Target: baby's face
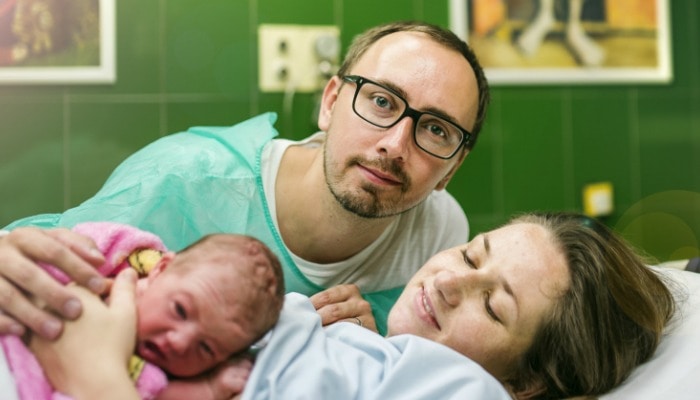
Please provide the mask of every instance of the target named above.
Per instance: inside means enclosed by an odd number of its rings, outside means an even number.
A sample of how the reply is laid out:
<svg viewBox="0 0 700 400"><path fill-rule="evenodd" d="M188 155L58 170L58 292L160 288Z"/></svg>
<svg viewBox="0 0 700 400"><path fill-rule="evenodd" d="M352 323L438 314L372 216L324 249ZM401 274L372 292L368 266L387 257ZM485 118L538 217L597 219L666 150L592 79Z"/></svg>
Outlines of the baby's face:
<svg viewBox="0 0 700 400"><path fill-rule="evenodd" d="M148 287L140 291L137 299L138 319L138 330L137 353L146 360L177 376L184 377L196 375L211 368L232 355L248 348L259 334L255 328L255 313L251 302L265 300L248 273L245 262L240 269L207 264L206 259L190 270L169 268L148 277Z"/></svg>

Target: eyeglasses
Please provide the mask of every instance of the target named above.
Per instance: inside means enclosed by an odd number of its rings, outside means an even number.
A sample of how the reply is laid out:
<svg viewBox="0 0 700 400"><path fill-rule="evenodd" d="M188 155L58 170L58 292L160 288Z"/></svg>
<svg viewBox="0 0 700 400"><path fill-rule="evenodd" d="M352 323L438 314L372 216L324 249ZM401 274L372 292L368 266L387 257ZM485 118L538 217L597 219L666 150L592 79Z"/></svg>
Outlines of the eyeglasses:
<svg viewBox="0 0 700 400"><path fill-rule="evenodd" d="M406 116L410 117L414 122L413 138L417 146L424 151L436 157L443 159L450 159L455 155L463 144L467 144L472 136L470 132L459 126L432 112L422 112L409 107L408 102L395 91L382 85L360 76L354 75L342 76L343 81L356 84L356 88L352 105L354 113L371 124L381 128L389 128L393 126Z"/></svg>

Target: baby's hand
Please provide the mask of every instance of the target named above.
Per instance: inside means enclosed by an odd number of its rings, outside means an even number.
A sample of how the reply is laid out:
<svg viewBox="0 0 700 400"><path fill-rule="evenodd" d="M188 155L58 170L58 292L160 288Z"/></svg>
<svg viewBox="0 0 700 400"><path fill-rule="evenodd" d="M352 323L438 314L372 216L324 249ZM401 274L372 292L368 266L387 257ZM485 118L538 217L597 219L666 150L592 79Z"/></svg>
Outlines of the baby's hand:
<svg viewBox="0 0 700 400"><path fill-rule="evenodd" d="M175 380L171 381L165 390L158 395L157 400L197 399L208 400L228 400L239 399L244 389L254 363L247 357L243 356L229 360L208 374L203 376L184 380Z"/></svg>
<svg viewBox="0 0 700 400"><path fill-rule="evenodd" d="M237 357L227 362L215 370L211 382L215 393L229 393L233 395L238 395L242 394L253 367L253 363L248 357ZM232 396L225 396L221 397L217 397L216 400L223 399L228 399Z"/></svg>

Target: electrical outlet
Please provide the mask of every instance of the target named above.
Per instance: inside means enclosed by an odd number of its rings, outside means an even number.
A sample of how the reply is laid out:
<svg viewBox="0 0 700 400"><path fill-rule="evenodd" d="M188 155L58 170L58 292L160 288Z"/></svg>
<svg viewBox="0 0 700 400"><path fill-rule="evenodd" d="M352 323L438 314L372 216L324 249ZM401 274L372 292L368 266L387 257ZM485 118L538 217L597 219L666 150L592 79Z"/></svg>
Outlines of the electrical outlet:
<svg viewBox="0 0 700 400"><path fill-rule="evenodd" d="M298 92L313 92L322 88L329 76L329 66L332 75L338 65L340 49L338 27L330 25L283 25L263 24L258 27L258 61L259 87L262 92L282 92L290 90Z"/></svg>

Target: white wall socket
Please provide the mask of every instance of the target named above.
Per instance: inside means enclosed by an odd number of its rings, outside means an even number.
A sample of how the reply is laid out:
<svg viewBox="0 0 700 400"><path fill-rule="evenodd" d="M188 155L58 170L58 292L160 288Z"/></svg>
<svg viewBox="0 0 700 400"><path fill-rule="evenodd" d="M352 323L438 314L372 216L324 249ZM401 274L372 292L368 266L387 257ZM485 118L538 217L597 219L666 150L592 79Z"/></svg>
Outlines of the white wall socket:
<svg viewBox="0 0 700 400"><path fill-rule="evenodd" d="M330 25L293 25L263 24L258 27L258 61L259 87L262 92L283 92L289 90L293 90L297 92L313 92L322 88L327 80L323 73L324 67L327 68L329 62L337 69L340 50L338 27Z"/></svg>

